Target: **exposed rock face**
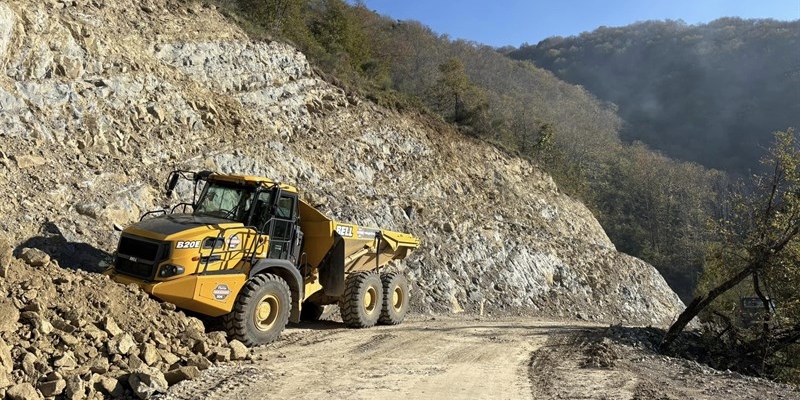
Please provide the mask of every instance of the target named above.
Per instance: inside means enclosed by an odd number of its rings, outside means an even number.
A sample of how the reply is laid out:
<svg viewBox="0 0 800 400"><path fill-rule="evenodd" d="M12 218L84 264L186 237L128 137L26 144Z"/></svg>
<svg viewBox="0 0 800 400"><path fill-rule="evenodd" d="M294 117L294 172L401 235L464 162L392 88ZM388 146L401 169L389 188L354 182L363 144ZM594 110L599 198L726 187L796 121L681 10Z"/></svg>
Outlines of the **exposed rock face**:
<svg viewBox="0 0 800 400"><path fill-rule="evenodd" d="M519 312L633 323L668 323L683 305L652 266L618 252L585 206L560 192L549 176L533 165L454 132L446 126L379 108L317 78L303 55L285 44L253 42L211 7L177 1L159 0L142 3L134 0L47 2L0 1L0 188L9 195L0 204L0 229L17 248L34 247L44 251L61 267L97 270L105 266L118 240L110 225L131 223L145 211L168 203L159 192L169 169L202 169L263 175L299 186L306 198L337 219L414 233L422 238L424 246L403 264L412 282L413 306L419 311ZM113 351L139 353L138 346L123 351L120 339ZM112 389L116 383L106 380L99 383Z"/></svg>

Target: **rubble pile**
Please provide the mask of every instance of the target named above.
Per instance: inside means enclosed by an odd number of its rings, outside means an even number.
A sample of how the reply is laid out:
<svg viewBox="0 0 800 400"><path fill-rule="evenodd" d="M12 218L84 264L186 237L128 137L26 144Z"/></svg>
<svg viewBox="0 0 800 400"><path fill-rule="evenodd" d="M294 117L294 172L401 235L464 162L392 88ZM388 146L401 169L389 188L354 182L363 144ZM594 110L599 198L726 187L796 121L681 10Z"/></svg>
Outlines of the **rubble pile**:
<svg viewBox="0 0 800 400"><path fill-rule="evenodd" d="M147 398L166 391L169 385L195 377L215 363L249 358L249 349L236 340L228 342L224 332L205 333L203 322L174 309L173 305L156 301L135 286L117 284L102 274L65 268L39 249L24 248L16 258L10 246L0 242L0 292L7 294L0 299L0 398L17 399L55 398L62 399Z"/></svg>

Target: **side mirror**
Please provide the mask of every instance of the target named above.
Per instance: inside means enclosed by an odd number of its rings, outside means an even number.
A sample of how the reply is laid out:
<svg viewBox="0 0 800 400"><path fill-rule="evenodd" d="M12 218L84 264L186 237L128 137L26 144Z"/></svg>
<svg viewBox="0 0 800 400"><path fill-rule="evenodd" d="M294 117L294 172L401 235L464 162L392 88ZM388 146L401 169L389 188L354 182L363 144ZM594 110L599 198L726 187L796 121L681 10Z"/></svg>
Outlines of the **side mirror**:
<svg viewBox="0 0 800 400"><path fill-rule="evenodd" d="M166 195L167 197L171 197L174 190L177 184L179 178L179 174L177 172L173 172L170 176L167 184L166 191Z"/></svg>

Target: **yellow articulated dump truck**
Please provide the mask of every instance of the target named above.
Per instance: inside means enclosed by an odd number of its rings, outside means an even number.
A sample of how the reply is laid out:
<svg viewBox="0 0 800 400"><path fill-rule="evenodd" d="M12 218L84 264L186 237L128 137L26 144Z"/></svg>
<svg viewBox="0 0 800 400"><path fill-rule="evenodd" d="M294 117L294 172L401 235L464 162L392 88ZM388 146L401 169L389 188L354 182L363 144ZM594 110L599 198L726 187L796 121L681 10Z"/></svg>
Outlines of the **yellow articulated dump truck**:
<svg viewBox="0 0 800 400"><path fill-rule="evenodd" d="M208 172L173 171L167 181L166 190L169 197L181 178L194 181L193 203L180 203L171 209L148 212L138 222L122 230L112 266L106 272L117 282L137 285L150 294L183 309L212 317L222 317L229 335L250 346L271 342L278 337L289 321L314 320L321 316L324 304L339 304L343 321L350 327L370 327L377 323L398 324L403 321L409 306L408 282L400 272L381 273L381 268L392 260L405 258L420 245L420 239L408 234L338 222L326 216L299 198L297 188L259 177Z"/></svg>

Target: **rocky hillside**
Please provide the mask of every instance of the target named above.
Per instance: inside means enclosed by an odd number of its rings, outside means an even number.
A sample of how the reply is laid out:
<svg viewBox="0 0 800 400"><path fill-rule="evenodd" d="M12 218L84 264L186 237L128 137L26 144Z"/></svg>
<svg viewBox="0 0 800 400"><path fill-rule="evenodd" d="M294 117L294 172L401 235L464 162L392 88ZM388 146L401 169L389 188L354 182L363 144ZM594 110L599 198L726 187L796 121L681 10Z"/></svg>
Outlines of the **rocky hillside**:
<svg viewBox="0 0 800 400"><path fill-rule="evenodd" d="M207 169L263 175L299 186L308 200L338 219L414 233L422 238L423 247L402 265L411 279L415 310L426 312L515 312L645 324L669 322L683 306L651 265L617 252L591 213L580 203L559 192L551 178L535 166L456 133L444 125L382 109L318 78L304 56L286 44L254 42L213 8L194 2L162 0L50 0L46 1L0 0L0 180L5 199L0 204L0 233L16 246L16 256L27 246L45 251L63 268L97 271L106 264L118 238L111 224L128 224L144 211L166 205L161 189L169 169Z"/></svg>

